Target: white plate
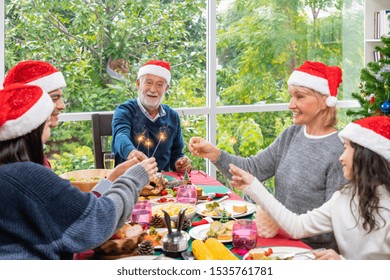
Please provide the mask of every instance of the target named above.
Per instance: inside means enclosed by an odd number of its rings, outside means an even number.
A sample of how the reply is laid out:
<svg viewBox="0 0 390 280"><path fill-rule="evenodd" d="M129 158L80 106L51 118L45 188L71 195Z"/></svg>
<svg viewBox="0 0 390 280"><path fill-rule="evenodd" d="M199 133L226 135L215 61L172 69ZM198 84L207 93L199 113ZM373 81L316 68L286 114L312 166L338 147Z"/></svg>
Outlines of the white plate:
<svg viewBox="0 0 390 280"><path fill-rule="evenodd" d="M154 198L149 200L150 201L152 205L159 205L169 203L175 203L176 201L176 197L174 197L171 195L165 195L167 196L162 196ZM172 199L175 201L165 202L161 202L157 201L159 200L164 197L166 197L168 199Z"/></svg>
<svg viewBox="0 0 390 280"><path fill-rule="evenodd" d="M190 219L191 218L196 214L196 209L197 209L195 205L179 203L163 203L165 204L161 204L153 206L152 207L152 215L157 214L158 214L162 217L164 217L163 212L160 210L162 209L168 212L167 209L176 210L174 215L170 215L171 219L171 220L175 220L178 218L178 214L182 208L186 207L187 208L185 216Z"/></svg>
<svg viewBox="0 0 390 280"><path fill-rule="evenodd" d="M245 201L237 200L227 200L220 203L219 203L221 208L224 208L227 212L231 213L231 217L238 218L246 216L251 214L255 212L256 208L256 205ZM247 207L247 212L243 213L237 213L233 211L233 205L246 205ZM201 213L206 209L206 204L213 203L211 202L207 203L198 204L197 207L197 213L202 216L209 216L207 215ZM217 219L221 218L220 214L215 216L210 216L209 217Z"/></svg>
<svg viewBox="0 0 390 280"><path fill-rule="evenodd" d="M244 255L243 260L244 260L248 257L250 253L253 253L257 251L262 252L267 251L270 247L274 253L270 255L271 259L273 257L284 256L284 255L297 253L309 251L310 249L300 247L280 246L273 246L269 247L261 247L255 248L251 250L246 254ZM292 259L309 259L304 257L306 255L303 255L303 258L297 256ZM311 255L313 254L308 254Z"/></svg>
<svg viewBox="0 0 390 280"><path fill-rule="evenodd" d="M210 227L210 224L206 224L198 226L192 228L189 232L189 235L194 239L200 240L204 240L207 236L206 234ZM218 239L220 242L225 243L232 242L232 239L226 240L222 240Z"/></svg>
<svg viewBox="0 0 390 280"><path fill-rule="evenodd" d="M166 232L169 230L166 228L156 228L156 231L161 234L162 233ZM190 239L190 235L186 232L182 230L183 231L181 231L183 235L184 235L188 242ZM158 246L154 246L154 249L162 249L162 245L156 245ZM172 231L176 231L176 229L172 229ZM147 232L149 235L149 230Z"/></svg>

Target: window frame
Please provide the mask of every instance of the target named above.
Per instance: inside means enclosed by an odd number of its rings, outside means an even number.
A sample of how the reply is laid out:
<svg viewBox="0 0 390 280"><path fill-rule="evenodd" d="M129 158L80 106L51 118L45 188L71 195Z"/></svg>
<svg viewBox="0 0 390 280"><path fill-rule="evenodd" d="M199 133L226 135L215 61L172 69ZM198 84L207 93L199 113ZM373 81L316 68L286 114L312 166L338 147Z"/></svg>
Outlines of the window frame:
<svg viewBox="0 0 390 280"><path fill-rule="evenodd" d="M217 8L216 1L207 1L207 22L206 29L207 43L206 50L207 62L206 71L207 75L206 82L206 107L182 108L174 108L181 116L202 115L206 116L206 139L215 145L216 141L217 115L221 114L240 113L263 112L267 112L284 111L288 110L288 103L264 104L245 105L233 106L217 106L217 102L216 85L217 81L216 77L217 67L216 51L217 17ZM1 1L0 6L0 79L1 83L0 88L2 87L2 81L4 80L5 60L5 1ZM59 121L63 122L74 121L91 121L91 115L98 112L77 112L78 113L62 113L59 117ZM355 108L361 105L355 100L343 100L338 102L337 108ZM207 160L206 171L210 176L216 178L216 167ZM100 113L108 113L106 112L99 112Z"/></svg>

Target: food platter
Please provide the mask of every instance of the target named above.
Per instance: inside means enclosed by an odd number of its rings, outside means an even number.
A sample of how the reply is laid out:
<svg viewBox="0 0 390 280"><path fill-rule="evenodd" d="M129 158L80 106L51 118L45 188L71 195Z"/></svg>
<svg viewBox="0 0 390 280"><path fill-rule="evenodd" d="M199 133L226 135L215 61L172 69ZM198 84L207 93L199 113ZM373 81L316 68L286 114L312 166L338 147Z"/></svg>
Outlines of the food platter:
<svg viewBox="0 0 390 280"><path fill-rule="evenodd" d="M168 203L172 203L176 202L176 197L174 197L171 195L168 195L164 196L156 197L148 200L153 204L151 205L158 205Z"/></svg>
<svg viewBox="0 0 390 280"><path fill-rule="evenodd" d="M281 259L286 260L284 259L299 260L307 260L314 259L314 257L311 253L294 256L294 254L299 253L304 253L309 251L309 249L300 247L284 246L276 246L272 247L261 247L255 248L249 251L248 253L244 255L243 260L248 260L248 259L251 254L258 253L260 254L270 249L272 250L272 254L268 255L268 259L275 260ZM292 256L290 257L287 256Z"/></svg>
<svg viewBox="0 0 390 280"><path fill-rule="evenodd" d="M196 210L197 210L196 206L191 204L175 203L167 203L163 204L157 205L152 206L152 215L156 214L162 216L160 217L164 217L162 210L166 211L170 216L172 220L176 220L178 218L178 214L182 208L187 208L185 215L187 218L191 218L196 214Z"/></svg>
<svg viewBox="0 0 390 280"><path fill-rule="evenodd" d="M206 234L209 230L210 228L210 224L206 224L204 225L196 226L189 231L189 235L194 239L200 240L204 240L207 236ZM232 242L232 239L222 240L218 239L219 241L223 243L227 243Z"/></svg>
<svg viewBox="0 0 390 280"><path fill-rule="evenodd" d="M230 217L235 218L245 217L246 216L251 214L255 212L257 206L253 204L245 201L232 200L228 200L220 203L220 208L225 209ZM219 219L223 216L216 214L212 212L206 212L207 208L206 209L206 205L210 203L203 203L197 205L197 214L201 215L202 216L208 216L212 218ZM243 213L238 213L233 210L233 206L246 206L247 211Z"/></svg>
<svg viewBox="0 0 390 280"><path fill-rule="evenodd" d="M68 179L71 183L71 184L79 189L84 192L90 192L93 188L99 181L99 180L103 178L107 178L112 171L113 170L103 169L86 169L84 170L78 170L65 173L60 175L61 178Z"/></svg>

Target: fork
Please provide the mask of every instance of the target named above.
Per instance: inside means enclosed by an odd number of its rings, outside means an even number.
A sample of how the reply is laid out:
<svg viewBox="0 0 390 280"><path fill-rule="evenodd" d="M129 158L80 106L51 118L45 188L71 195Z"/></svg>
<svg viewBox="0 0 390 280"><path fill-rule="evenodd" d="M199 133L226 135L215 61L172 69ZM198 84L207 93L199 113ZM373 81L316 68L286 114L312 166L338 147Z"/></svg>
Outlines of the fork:
<svg viewBox="0 0 390 280"><path fill-rule="evenodd" d="M325 248L316 248L318 249L313 249L300 252L294 253L284 254L278 257L282 259L287 259L294 258L298 256L303 256L309 259L313 259L313 257L309 255L314 252L318 252L326 250ZM277 253L276 255L278 255Z"/></svg>

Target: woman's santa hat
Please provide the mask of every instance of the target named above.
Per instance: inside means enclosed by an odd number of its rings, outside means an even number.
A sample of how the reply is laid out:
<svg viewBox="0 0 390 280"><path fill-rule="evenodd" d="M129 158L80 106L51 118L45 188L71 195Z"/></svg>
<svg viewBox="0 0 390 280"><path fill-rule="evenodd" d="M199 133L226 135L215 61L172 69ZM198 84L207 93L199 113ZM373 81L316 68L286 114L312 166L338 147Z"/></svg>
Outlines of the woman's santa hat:
<svg viewBox="0 0 390 280"><path fill-rule="evenodd" d="M348 139L353 142L358 144L378 154L384 158L388 161L390 161L390 117L384 116L372 116L355 121L349 124L341 131L339 133L340 138Z"/></svg>
<svg viewBox="0 0 390 280"><path fill-rule="evenodd" d="M288 80L288 85L293 85L306 87L312 89L325 95L329 96L326 101L327 107L334 107L337 103L337 98L338 88L342 80L342 71L340 67L334 66L328 66L320 62L315 62L307 61L295 70L294 70Z"/></svg>
<svg viewBox="0 0 390 280"><path fill-rule="evenodd" d="M11 140L29 133L48 120L54 109L54 104L48 94L39 87L34 85L13 84L0 90L0 141Z"/></svg>
<svg viewBox="0 0 390 280"><path fill-rule="evenodd" d="M170 84L171 76L170 70L170 66L169 62L167 62L159 60L152 60L146 63L139 69L137 79L144 75L149 74L155 75L165 79L168 85Z"/></svg>
<svg viewBox="0 0 390 280"><path fill-rule="evenodd" d="M18 83L26 84L31 85L36 85L40 87L45 91L49 93L55 90L66 87L66 83L63 75L53 66L49 63L41 61L27 60L19 63L12 68L7 74L5 78L3 84L3 88L11 84Z"/></svg>

